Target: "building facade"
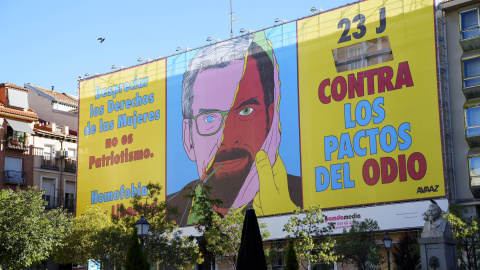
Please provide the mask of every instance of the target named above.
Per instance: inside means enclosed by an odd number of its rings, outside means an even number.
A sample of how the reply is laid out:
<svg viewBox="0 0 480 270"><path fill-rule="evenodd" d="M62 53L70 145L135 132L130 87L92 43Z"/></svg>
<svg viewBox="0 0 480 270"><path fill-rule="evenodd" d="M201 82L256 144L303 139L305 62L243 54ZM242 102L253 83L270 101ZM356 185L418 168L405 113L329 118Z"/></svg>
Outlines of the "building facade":
<svg viewBox="0 0 480 270"><path fill-rule="evenodd" d="M450 107L446 111L448 118L444 122L450 121L451 129L447 134L452 143L451 147L454 158L454 162L448 172L452 172L450 186L452 190L449 202L466 206L469 215L479 217L480 195L480 83L480 53L479 2L471 0L449 0L442 2L439 6L441 18L437 23L439 27L439 36L445 37L440 44L438 51L441 77L441 91L449 94L449 104L443 104Z"/></svg>
<svg viewBox="0 0 480 270"><path fill-rule="evenodd" d="M22 87L8 83L2 83L0 86L0 137L3 143L0 146L0 170L3 175L3 180L0 184L0 189L10 188L14 189L18 187L25 189L29 186L34 185L33 176L33 164L34 156L32 146L35 134L33 129L34 123L38 120L38 116L29 106L27 96L29 91Z"/></svg>

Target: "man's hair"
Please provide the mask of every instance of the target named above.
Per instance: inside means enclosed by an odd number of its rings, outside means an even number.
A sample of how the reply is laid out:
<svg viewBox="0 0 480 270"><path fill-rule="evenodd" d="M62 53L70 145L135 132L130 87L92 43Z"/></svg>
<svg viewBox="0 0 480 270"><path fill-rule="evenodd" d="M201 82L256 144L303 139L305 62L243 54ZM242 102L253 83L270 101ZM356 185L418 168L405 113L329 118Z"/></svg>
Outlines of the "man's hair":
<svg viewBox="0 0 480 270"><path fill-rule="evenodd" d="M193 117L193 111L192 106L194 97L193 86L199 72L208 69L219 69L228 66L232 61L244 59L249 46L253 39L253 35L250 34L231 40L210 45L200 49L199 50L190 62L186 72L184 73L182 87L182 112L184 120Z"/></svg>
<svg viewBox="0 0 480 270"><path fill-rule="evenodd" d="M263 48L253 41L249 48L248 52L248 56L254 58L257 62L257 66L259 73L263 91L264 93L264 102L267 110L268 106L273 103L274 95L275 84L274 79L274 65L273 61L270 57L263 49ZM269 126L270 119L268 119L268 112L267 114L267 126Z"/></svg>
<svg viewBox="0 0 480 270"><path fill-rule="evenodd" d="M430 204L430 207L434 207L436 209L440 211L442 211L439 205L437 204Z"/></svg>
<svg viewBox="0 0 480 270"><path fill-rule="evenodd" d="M268 54L257 43L253 42L253 34L249 34L235 39L220 43L210 45L199 50L190 63L187 70L184 74L182 86L182 113L184 119L189 119L194 116L192 106L194 98L193 86L199 72L209 69L218 69L226 67L234 60L244 60L247 55L256 59L261 82L264 93L264 101L267 108L273 102L275 85L274 78L274 64Z"/></svg>

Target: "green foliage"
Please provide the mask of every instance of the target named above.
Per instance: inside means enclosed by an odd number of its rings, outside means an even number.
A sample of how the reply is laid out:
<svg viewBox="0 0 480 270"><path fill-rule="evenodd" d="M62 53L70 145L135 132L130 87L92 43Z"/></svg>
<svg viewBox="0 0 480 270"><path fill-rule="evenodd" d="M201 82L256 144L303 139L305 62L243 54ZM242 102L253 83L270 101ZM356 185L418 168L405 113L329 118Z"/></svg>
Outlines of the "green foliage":
<svg viewBox="0 0 480 270"><path fill-rule="evenodd" d="M33 263L47 259L52 249L61 245L61 241L64 236L69 234L72 224L65 211L61 209L56 209L45 213L45 203L42 197L43 192L36 187L30 187L25 191L21 190L15 191L8 189L0 191L0 264L6 269L15 269L32 265Z"/></svg>
<svg viewBox="0 0 480 270"><path fill-rule="evenodd" d="M420 252L418 242L415 233L405 232L399 242L399 243L394 246L392 253L394 265L394 270L408 270L415 269L420 263Z"/></svg>
<svg viewBox="0 0 480 270"><path fill-rule="evenodd" d="M167 212L171 215L176 213L176 209L169 206L163 199L162 187L158 184L149 183L147 186L149 194L145 197L133 197L131 200L132 210L136 215L128 215L128 211L124 208L121 209L123 217L115 220L116 223L122 224L126 228L132 229L141 214L150 224L149 234L145 237L145 252L149 260L180 269L188 268L202 261L200 250L194 238L185 236L178 230L178 226L173 221L169 220L165 214ZM145 200L144 204L140 201Z"/></svg>
<svg viewBox="0 0 480 270"><path fill-rule="evenodd" d="M189 237L183 236L174 222L167 219L165 212L173 213L176 211L170 208L163 200L162 187L157 184L148 183L149 194L145 197L133 197L130 202L132 206L127 209L122 206L120 210L120 217L107 216L99 207L91 207L86 209L85 214L74 219L74 231L64 239L63 246L56 249L53 257L57 263L66 263L85 264L88 259L93 259L111 263L119 268L124 265L127 259L128 247L132 245L130 236L134 230L134 226L141 214L150 224L149 234L145 238L145 253L149 260L181 269L191 266L202 261L201 254L195 240ZM145 203L140 202L145 199Z"/></svg>
<svg viewBox="0 0 480 270"><path fill-rule="evenodd" d="M221 256L223 260L227 262L229 268L236 269L236 263L241 242L241 237L245 215L240 209L231 208L224 218L218 215L213 215L212 219L212 223L208 231L205 231L203 235L205 237L207 245L207 249L217 256ZM262 239L268 238L270 233L266 229L266 223L259 223L259 228L264 230L261 230Z"/></svg>
<svg viewBox="0 0 480 270"><path fill-rule="evenodd" d="M371 219L367 219L364 221L359 222L354 220L351 228L348 232L344 229L343 233L337 240L337 246L336 248L337 252L341 257L340 261L353 264L359 269L363 270L372 269L376 269L376 265L379 263L381 258L378 252L378 247L376 243L376 233L380 230L377 222Z"/></svg>
<svg viewBox="0 0 480 270"><path fill-rule="evenodd" d="M307 266L303 264L304 261L308 264L336 262L339 258L334 251L335 240L332 239L329 234L333 231L333 225L321 226L325 222L326 218L322 211L320 206L311 205L309 210L303 210L299 209L295 211L295 215L291 217L285 225L283 230L293 235L288 234L286 239L292 239L293 237L295 251L298 258L302 263L302 266L307 270ZM303 217L299 217L301 213Z"/></svg>
<svg viewBox="0 0 480 270"><path fill-rule="evenodd" d="M466 209L465 207L460 205L450 204L449 207L449 213L442 216L449 221L451 226L454 237L457 241L457 247L458 257L465 266L469 269L475 269L476 259L476 242L474 241L478 233L480 233L479 226L479 222L478 218L472 219L465 217Z"/></svg>
<svg viewBox="0 0 480 270"><path fill-rule="evenodd" d="M213 199L210 197L212 188L210 185L206 184L197 186L195 192L185 195L185 198L191 199L194 203L192 208L190 217L195 219L195 229L203 235L197 239L198 241L199 247L206 265L207 269L214 265L215 254L213 249L209 249L207 237L211 230L215 229L214 219L217 217L222 218L218 213L214 211L213 207L219 207L222 203L222 201L218 199Z"/></svg>
<svg viewBox="0 0 480 270"><path fill-rule="evenodd" d="M103 210L96 206L92 206L87 208L84 215L73 218L73 231L62 240L62 245L54 249L54 261L61 264L66 264L71 263L83 265L90 259L94 259L98 260L102 258L94 252L99 249L96 245L103 244L99 242L99 235L101 231L113 225L113 224L109 216L104 213Z"/></svg>
<svg viewBox="0 0 480 270"><path fill-rule="evenodd" d="M285 259L286 261L286 265L285 270L298 270L299 268L299 264L295 251L294 246L295 245L291 242L290 241L286 249Z"/></svg>
<svg viewBox="0 0 480 270"><path fill-rule="evenodd" d="M150 266L140 244L136 229L132 232L131 236L130 245L128 249L127 255L127 259L125 265L125 269L128 270L149 270Z"/></svg>
<svg viewBox="0 0 480 270"><path fill-rule="evenodd" d="M282 241L272 241L271 244L270 248L268 248L264 249L265 256L267 263L267 265L271 265L272 267L276 265L283 265L283 253L285 249L286 251L286 242Z"/></svg>
<svg viewBox="0 0 480 270"><path fill-rule="evenodd" d="M108 261L111 264L115 265L119 270L126 260L127 248L130 244L130 238L128 234L130 230L126 228L121 224L116 223L112 223L98 231L95 241L96 241L95 245L93 246L92 255L103 263Z"/></svg>

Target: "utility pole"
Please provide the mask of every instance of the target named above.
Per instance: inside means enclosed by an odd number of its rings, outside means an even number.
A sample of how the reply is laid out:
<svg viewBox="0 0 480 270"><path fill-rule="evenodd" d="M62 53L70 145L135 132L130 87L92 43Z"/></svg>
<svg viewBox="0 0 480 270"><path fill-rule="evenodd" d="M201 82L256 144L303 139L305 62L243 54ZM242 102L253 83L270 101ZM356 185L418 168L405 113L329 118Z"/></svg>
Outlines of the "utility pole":
<svg viewBox="0 0 480 270"><path fill-rule="evenodd" d="M230 0L230 9L231 21L230 19L231 27L230 38L233 38L233 19L232 4L232 0Z"/></svg>

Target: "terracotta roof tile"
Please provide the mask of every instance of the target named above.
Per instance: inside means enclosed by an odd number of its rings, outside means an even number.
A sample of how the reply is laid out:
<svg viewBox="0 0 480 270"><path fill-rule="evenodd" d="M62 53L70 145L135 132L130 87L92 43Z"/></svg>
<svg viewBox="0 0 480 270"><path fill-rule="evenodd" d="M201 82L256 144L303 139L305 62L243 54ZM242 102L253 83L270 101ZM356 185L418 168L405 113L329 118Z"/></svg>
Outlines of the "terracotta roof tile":
<svg viewBox="0 0 480 270"><path fill-rule="evenodd" d="M4 85L7 87L12 88L23 91L28 92L28 89L24 88L25 87L18 86L14 84L10 83L5 83Z"/></svg>
<svg viewBox="0 0 480 270"><path fill-rule="evenodd" d="M69 95L68 94L59 92L41 87L32 85L29 85L51 96L57 100L57 101L68 104L74 106L78 106L78 102L76 99Z"/></svg>
<svg viewBox="0 0 480 270"><path fill-rule="evenodd" d="M38 115L31 109L30 108L27 110L26 111L17 109L9 108L6 107L2 104L0 104L0 112L2 112L16 115L38 119Z"/></svg>

